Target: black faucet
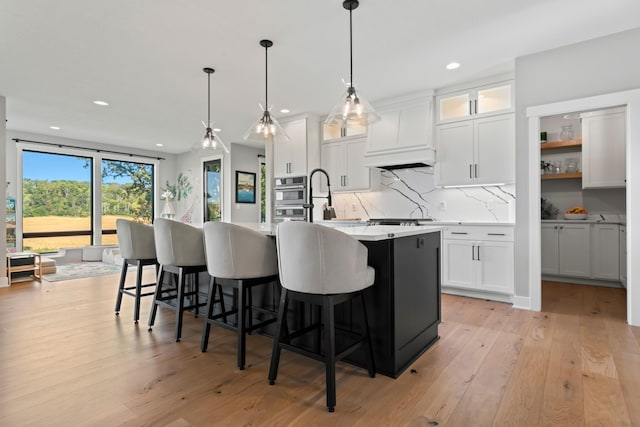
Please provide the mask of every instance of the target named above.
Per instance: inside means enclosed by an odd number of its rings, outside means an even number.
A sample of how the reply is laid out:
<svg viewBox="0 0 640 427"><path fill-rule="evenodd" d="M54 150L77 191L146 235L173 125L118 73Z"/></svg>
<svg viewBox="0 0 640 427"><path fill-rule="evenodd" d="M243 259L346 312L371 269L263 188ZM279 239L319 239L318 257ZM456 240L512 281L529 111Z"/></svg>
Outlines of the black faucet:
<svg viewBox="0 0 640 427"><path fill-rule="evenodd" d="M309 176L309 192L308 203L303 205L303 207L308 208L308 222L313 223L313 210L314 206L313 199L313 189L312 178L316 172L321 172L326 176L327 180L327 184L328 194L326 197L322 196L315 197L317 198L327 198L329 208L332 204L332 200L330 188L330 181L328 173L323 169L317 168L312 170Z"/></svg>

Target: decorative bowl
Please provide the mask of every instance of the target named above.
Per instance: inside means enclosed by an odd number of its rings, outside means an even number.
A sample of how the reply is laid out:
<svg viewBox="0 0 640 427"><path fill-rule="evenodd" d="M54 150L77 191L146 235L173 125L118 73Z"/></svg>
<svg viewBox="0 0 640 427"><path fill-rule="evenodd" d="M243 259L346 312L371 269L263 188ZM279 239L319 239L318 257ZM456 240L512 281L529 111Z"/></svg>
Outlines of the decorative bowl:
<svg viewBox="0 0 640 427"><path fill-rule="evenodd" d="M576 214L564 213L564 218L568 220L582 220L587 219L588 215L589 214Z"/></svg>

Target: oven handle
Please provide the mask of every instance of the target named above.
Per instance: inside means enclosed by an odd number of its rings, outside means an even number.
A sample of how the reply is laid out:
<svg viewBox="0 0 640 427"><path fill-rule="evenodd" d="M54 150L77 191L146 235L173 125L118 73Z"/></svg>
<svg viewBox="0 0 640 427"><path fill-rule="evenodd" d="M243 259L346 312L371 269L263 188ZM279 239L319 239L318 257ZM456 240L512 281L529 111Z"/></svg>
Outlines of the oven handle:
<svg viewBox="0 0 640 427"><path fill-rule="evenodd" d="M277 191L278 190L282 190L301 189L306 189L306 186L304 185L293 185L289 186L276 186L273 188Z"/></svg>

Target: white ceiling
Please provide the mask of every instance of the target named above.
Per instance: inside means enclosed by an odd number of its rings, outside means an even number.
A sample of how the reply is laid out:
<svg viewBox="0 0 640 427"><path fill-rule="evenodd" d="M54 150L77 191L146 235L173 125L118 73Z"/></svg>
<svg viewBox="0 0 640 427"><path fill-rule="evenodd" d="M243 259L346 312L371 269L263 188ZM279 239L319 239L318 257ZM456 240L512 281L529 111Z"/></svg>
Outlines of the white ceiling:
<svg viewBox="0 0 640 427"><path fill-rule="evenodd" d="M277 117L281 108L289 108L292 114L307 112L327 114L344 90L340 79L348 80L348 13L342 6L342 0L63 0L1 0L0 5L0 95L7 96L7 129L176 153L185 152L200 139L207 112L207 79L202 67L212 67L212 120L226 142L242 142L242 134L261 115L257 103L264 103L264 50L257 42L267 37L275 43L269 51L269 100ZM640 0L363 0L353 14L354 52L354 82L361 93L371 101L423 89L433 89L498 73L513 71L514 58L640 26ZM444 66L453 60L462 63L462 68L447 72ZM97 99L109 101L110 107L98 107L91 102ZM62 127L59 131L48 129L51 125Z"/></svg>

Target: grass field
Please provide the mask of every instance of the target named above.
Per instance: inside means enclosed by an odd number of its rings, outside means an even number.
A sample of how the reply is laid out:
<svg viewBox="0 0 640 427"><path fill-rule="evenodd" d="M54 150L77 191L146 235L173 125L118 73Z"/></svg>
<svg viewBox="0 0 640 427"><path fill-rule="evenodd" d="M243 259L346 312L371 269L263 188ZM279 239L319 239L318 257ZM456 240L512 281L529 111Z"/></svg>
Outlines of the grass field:
<svg viewBox="0 0 640 427"><path fill-rule="evenodd" d="M30 232L71 231L87 230L91 229L91 217L71 217L45 216L43 217L23 218L23 232ZM35 238L23 239L23 250L27 251L42 252L47 252L56 251L60 248L69 247L75 247L91 245L91 236L66 236L62 237L57 237ZM105 215L102 218L103 230L115 230L115 223L118 218L131 219L130 217ZM117 244L117 235L102 235L102 244Z"/></svg>

